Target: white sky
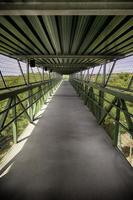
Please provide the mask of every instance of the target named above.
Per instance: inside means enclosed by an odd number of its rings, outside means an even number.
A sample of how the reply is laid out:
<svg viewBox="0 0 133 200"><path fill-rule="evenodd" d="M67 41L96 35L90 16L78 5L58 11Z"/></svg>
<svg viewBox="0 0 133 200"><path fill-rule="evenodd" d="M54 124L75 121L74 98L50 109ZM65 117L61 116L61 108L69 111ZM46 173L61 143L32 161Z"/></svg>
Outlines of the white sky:
<svg viewBox="0 0 133 200"><path fill-rule="evenodd" d="M21 72L19 67L18 64L17 60L10 58L6 56L4 56L0 54L0 69L4 77L6 74L6 76L11 75L13 76L14 74L14 76L19 75L21 75ZM23 70L23 73L26 73L26 63L20 62L21 66ZM37 68L35 68L37 67L33 68L33 70L36 74L38 72Z"/></svg>
<svg viewBox="0 0 133 200"><path fill-rule="evenodd" d="M21 73L19 69L18 64L16 60L0 54L0 70L1 70L3 75L21 75ZM133 73L133 56L129 56L131 57L128 57L124 59L122 59L118 61L117 62L115 67L113 73L117 73L126 72ZM26 64L21 62L21 65L23 69L24 73L26 73ZM107 69L109 69L111 67L111 63L107 65ZM34 67L34 71L37 72L35 68ZM95 70L95 73L97 73L97 70Z"/></svg>

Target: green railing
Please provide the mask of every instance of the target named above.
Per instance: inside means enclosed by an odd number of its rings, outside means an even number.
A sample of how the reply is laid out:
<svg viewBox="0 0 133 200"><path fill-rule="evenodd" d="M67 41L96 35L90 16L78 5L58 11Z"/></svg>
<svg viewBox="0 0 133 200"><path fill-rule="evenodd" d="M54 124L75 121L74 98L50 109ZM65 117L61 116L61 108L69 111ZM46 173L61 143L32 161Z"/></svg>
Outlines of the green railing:
<svg viewBox="0 0 133 200"><path fill-rule="evenodd" d="M35 117L38 112L41 108L41 106L45 103L48 96L52 94L54 88L56 88L61 80L60 76L57 77L49 80L46 80L35 83L31 83L18 88L13 88L9 90L9 89L0 93L0 147L2 148L7 142L13 140L15 144L16 142L17 144L17 138L20 133L29 122L31 122L32 123L35 119Z"/></svg>
<svg viewBox="0 0 133 200"><path fill-rule="evenodd" d="M73 86L76 90L79 95L83 98L84 102L89 108L95 116L99 124L104 126L104 127L110 136L114 145L120 149L124 154L130 163L132 163L133 159L133 151L132 153L133 147L133 96L132 92L123 91L102 85L89 81L84 80L82 77L78 78L77 79L75 75L71 76L70 81Z"/></svg>
<svg viewBox="0 0 133 200"><path fill-rule="evenodd" d="M5 57L6 56L1 56L0 67L0 149L2 149L0 155L0 159L3 155L3 152L11 145L18 142L18 136L22 133L24 129L29 123L33 123L37 114L41 108L41 107L46 101L48 96L52 94L54 88L56 88L62 77L58 74L49 69L48 71L46 67L35 65L35 60L27 60L27 63L21 62L17 60Z"/></svg>

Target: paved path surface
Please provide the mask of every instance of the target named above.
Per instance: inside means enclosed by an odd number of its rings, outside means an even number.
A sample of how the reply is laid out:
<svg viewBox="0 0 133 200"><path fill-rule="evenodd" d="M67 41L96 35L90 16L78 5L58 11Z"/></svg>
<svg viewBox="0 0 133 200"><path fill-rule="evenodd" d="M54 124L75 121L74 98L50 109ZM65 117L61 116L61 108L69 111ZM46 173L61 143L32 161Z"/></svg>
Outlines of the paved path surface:
<svg viewBox="0 0 133 200"><path fill-rule="evenodd" d="M63 82L63 83L53 98L47 109L37 125L23 149L16 158L8 174L1 178L0 183L0 197L2 200L6 199L15 200L81 200L126 200L133 199L133 171L127 162L112 145L110 139L102 128L97 124L95 119L77 95L71 85L67 82Z"/></svg>

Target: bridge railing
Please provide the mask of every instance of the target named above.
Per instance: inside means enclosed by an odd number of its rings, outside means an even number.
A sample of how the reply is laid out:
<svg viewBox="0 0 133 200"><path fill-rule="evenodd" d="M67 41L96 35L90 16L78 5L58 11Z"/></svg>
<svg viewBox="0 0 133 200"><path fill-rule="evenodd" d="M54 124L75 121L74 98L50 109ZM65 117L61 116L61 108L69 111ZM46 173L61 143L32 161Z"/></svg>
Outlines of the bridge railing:
<svg viewBox="0 0 133 200"><path fill-rule="evenodd" d="M128 89L128 87L124 89L125 88L115 87L110 87L108 84L104 85L93 81L93 78L92 80L85 78L83 78L83 73L79 73L79 75L75 74L71 76L70 80L73 86L84 101L84 102L89 108L96 118L99 124L103 126L104 127L111 138L114 145L114 146L118 147L120 151L122 151L125 156L132 165L133 165L133 95L132 88ZM88 77L88 75L86 72L86 77ZM132 79L132 75L130 78ZM131 85L130 81L129 82Z"/></svg>
<svg viewBox="0 0 133 200"><path fill-rule="evenodd" d="M7 67L0 67L1 72L0 77L0 149L4 147L13 143L17 143L17 139L27 125L35 120L37 114L41 108L46 102L47 98L51 95L53 91L58 85L61 80L61 76L56 73L47 71L47 72L42 71L42 75L38 70L36 73L32 73L34 69L31 69L29 65L27 66L28 70L21 69L21 75L18 71L18 67L22 66L16 65L15 73L12 69L13 67L9 70L9 63Z"/></svg>

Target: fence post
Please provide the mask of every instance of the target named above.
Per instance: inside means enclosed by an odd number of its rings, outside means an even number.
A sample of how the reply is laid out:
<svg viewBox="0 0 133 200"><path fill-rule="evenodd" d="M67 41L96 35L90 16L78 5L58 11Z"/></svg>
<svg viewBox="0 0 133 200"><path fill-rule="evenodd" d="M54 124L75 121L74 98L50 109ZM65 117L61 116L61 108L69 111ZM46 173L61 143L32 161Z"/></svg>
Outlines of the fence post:
<svg viewBox="0 0 133 200"><path fill-rule="evenodd" d="M100 121L103 111L103 109L102 109L104 105L104 92L100 90L99 93L99 107L100 105L99 109L98 118ZM103 76L102 83L102 87L105 87L106 79L106 61L105 64L103 66Z"/></svg>
<svg viewBox="0 0 133 200"><path fill-rule="evenodd" d="M116 145L117 147L118 142L119 128L120 112L120 102L118 98L117 102L116 106L117 106L116 110L116 114L115 121L116 119L115 123L115 127L113 140L115 140L113 142L115 147Z"/></svg>
<svg viewBox="0 0 133 200"><path fill-rule="evenodd" d="M14 96L13 99L13 106L12 110L13 118L14 120L12 124L13 126L13 141L16 145L17 141L17 121L16 116L17 118L16 104L16 96Z"/></svg>

